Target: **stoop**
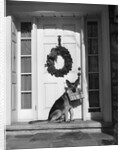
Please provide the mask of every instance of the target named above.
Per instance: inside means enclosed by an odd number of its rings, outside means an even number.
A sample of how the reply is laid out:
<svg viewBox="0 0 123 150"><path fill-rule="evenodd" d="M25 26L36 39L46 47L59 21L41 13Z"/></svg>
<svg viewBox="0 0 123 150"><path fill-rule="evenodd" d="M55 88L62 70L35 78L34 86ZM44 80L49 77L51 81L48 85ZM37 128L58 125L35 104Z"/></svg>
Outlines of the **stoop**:
<svg viewBox="0 0 123 150"><path fill-rule="evenodd" d="M69 122L53 123L45 121L44 122L40 122L32 124L26 123L28 122L23 122L13 123L12 125L8 125L6 126L6 130L7 134L12 133L19 133L23 132L27 133L26 132L30 133L35 132L35 133L40 132L63 132L76 131L80 131L89 133L98 132L111 132L109 133L113 132L113 127L111 122L104 122L94 121L90 120L92 121L74 120L76 121Z"/></svg>

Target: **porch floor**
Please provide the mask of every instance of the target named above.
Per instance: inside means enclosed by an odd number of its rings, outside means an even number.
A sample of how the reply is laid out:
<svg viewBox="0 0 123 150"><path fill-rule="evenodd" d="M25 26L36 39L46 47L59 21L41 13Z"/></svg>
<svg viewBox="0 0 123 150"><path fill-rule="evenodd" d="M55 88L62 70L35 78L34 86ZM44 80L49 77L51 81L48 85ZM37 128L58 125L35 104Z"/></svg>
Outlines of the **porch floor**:
<svg viewBox="0 0 123 150"><path fill-rule="evenodd" d="M107 123L96 121L90 121L74 120L76 121L64 123L66 122L59 123L43 122L32 124L24 123L26 122L20 123L15 123L11 125L6 127L6 149L18 149L26 148L30 149L37 148L45 148L66 147L70 147L91 146L111 145L115 145L114 140L113 131L111 127L112 127L111 123Z"/></svg>

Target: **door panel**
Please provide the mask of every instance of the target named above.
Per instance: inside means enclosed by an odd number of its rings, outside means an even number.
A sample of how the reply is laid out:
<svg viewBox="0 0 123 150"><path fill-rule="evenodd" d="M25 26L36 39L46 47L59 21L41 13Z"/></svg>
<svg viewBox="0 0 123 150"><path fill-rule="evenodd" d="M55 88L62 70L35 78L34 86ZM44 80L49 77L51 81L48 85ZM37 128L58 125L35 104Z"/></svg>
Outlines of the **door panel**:
<svg viewBox="0 0 123 150"><path fill-rule="evenodd" d="M45 108L48 109L51 107L52 103L54 100L55 99L57 98L57 91L58 87L56 86L59 84L55 83L46 83L44 84L45 90ZM50 91L50 92L49 93L49 91Z"/></svg>
<svg viewBox="0 0 123 150"><path fill-rule="evenodd" d="M66 79L70 80L69 81L73 82L77 79L78 67L80 67L80 56L81 58L80 51L80 23L79 19L71 18L72 19L66 18L51 18L41 18L43 19L38 19L38 30L37 34L38 46L37 58L38 62L38 119L47 119L48 117L49 111L56 99L58 98L64 93L66 84L65 83ZM62 78L63 77L56 77L51 75L47 72L47 68L45 66L47 58L47 56L50 52L52 48L55 48L58 44L58 35L61 35L61 45L67 48L69 51L73 60L72 70L66 75ZM82 114L81 110L81 106L77 107L79 108L74 109L74 118L81 118ZM63 60L59 60L59 62L62 61Z"/></svg>

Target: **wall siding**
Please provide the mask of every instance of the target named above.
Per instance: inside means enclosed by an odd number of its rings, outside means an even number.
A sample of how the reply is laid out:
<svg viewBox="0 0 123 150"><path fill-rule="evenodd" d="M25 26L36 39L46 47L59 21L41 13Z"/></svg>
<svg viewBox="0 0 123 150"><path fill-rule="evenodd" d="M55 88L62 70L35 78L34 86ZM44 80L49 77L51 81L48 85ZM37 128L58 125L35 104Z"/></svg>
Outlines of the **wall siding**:
<svg viewBox="0 0 123 150"><path fill-rule="evenodd" d="M112 98L112 117L114 125L115 135L115 144L118 144L118 6L112 5L114 6L109 6L109 10L110 24L110 45L111 61L111 82Z"/></svg>

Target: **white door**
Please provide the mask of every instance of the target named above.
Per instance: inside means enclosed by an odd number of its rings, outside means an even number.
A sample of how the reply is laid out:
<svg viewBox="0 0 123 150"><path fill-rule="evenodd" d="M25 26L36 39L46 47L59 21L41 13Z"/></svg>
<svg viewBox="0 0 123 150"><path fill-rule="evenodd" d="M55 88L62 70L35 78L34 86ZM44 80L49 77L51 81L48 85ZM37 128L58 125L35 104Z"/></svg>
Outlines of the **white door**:
<svg viewBox="0 0 123 150"><path fill-rule="evenodd" d="M80 61L81 59L80 50L81 52L80 45L80 20L76 18L40 18L39 20L38 18L37 29L37 52L38 72L38 119L47 119L49 111L56 99L60 97L64 92L65 82L67 78L69 81L73 82L77 79L78 67L81 67ZM47 58L47 56L50 52L52 48L55 48L58 44L58 35L61 35L61 45L69 50L70 53L73 60L72 70L66 75L63 77L57 77L53 76L47 72L47 68L45 66ZM77 118L81 118L82 116L81 106L78 106L80 107L74 109L74 119ZM62 58L60 62L63 62Z"/></svg>

